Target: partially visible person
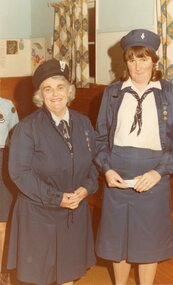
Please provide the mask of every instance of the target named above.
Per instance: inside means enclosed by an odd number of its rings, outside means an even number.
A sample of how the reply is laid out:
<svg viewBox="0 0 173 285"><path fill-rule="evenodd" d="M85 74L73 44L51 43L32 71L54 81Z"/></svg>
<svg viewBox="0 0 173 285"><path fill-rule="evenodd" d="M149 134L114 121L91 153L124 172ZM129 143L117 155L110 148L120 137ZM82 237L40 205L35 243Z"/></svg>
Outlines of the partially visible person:
<svg viewBox="0 0 173 285"><path fill-rule="evenodd" d="M10 138L10 134L15 126L18 122L18 116L14 104L10 100L0 97L0 273L0 284L6 284L7 282L8 275L3 265L3 260L5 240L6 228L9 217L13 198L12 189L8 189L4 176L9 176L4 171L5 165L7 165L8 153L9 142Z"/></svg>
<svg viewBox="0 0 173 285"><path fill-rule="evenodd" d="M106 87L99 113L97 123L97 134L96 138L97 150L96 162L105 175L106 182L104 190L104 195L101 220L97 238L96 252L100 257L113 261L113 265L116 285L127 285L131 264L138 263L140 285L153 285L158 262L171 258L173 254L173 233L171 217L170 196L170 176L173 172L173 84L162 79L162 74L157 68L158 57L156 52L160 44L160 37L151 31L143 29L137 29L130 32L120 40L123 50L126 67L120 81Z"/></svg>
<svg viewBox="0 0 173 285"><path fill-rule="evenodd" d="M34 96L34 102L39 109L21 121L16 128L13 135L10 149L9 170L12 179L16 184L19 190L13 213L9 246L8 261L8 269L16 269L18 279L24 282L42 285L54 283L72 285L74 280L80 278L88 268L95 264L95 258L91 220L87 197L97 190L97 171L93 161L95 154L95 133L90 121L87 117L69 108L70 103L75 97L75 87L69 81L69 68L65 62L52 59L45 62L38 67L33 76L33 82L36 92Z"/></svg>

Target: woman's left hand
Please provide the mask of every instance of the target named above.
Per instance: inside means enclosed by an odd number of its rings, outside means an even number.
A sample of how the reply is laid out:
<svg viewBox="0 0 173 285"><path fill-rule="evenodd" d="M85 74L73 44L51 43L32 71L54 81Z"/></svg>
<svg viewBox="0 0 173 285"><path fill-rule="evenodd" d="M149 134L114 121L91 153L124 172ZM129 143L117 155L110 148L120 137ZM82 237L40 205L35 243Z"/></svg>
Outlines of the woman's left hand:
<svg viewBox="0 0 173 285"><path fill-rule="evenodd" d="M77 193L78 201L79 203L88 196L88 191L85 189L87 188L85 188L81 186L82 187L77 188L74 192L76 195Z"/></svg>
<svg viewBox="0 0 173 285"><path fill-rule="evenodd" d="M161 176L157 171L153 170L149 170L151 171L147 172L140 176L135 177L136 180L137 178L137 183L135 184L134 189L138 192L142 192L147 191L157 184L160 181L161 177Z"/></svg>

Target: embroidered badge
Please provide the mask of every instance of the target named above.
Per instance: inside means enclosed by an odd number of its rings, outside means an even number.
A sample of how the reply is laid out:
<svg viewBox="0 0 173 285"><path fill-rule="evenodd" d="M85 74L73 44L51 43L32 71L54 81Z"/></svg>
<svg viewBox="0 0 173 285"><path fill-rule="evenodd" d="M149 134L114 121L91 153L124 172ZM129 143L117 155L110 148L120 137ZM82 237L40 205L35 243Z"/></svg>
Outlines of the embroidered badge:
<svg viewBox="0 0 173 285"><path fill-rule="evenodd" d="M5 121L3 114L0 112L0 123L4 123Z"/></svg>
<svg viewBox="0 0 173 285"><path fill-rule="evenodd" d="M145 34L143 32L141 35L141 39L144 39L145 38Z"/></svg>
<svg viewBox="0 0 173 285"><path fill-rule="evenodd" d="M12 113L15 113L16 111L14 107L12 107L11 110Z"/></svg>

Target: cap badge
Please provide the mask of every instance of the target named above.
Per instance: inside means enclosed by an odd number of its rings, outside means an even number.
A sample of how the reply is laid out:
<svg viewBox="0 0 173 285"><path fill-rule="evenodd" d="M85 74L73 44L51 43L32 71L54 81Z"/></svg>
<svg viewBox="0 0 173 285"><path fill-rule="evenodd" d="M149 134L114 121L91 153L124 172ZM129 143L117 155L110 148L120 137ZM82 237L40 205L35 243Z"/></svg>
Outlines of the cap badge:
<svg viewBox="0 0 173 285"><path fill-rule="evenodd" d="M59 61L60 65L60 69L63 73L64 72L66 64L64 61Z"/></svg>
<svg viewBox="0 0 173 285"><path fill-rule="evenodd" d="M144 39L145 38L145 34L143 32L141 35L141 39Z"/></svg>

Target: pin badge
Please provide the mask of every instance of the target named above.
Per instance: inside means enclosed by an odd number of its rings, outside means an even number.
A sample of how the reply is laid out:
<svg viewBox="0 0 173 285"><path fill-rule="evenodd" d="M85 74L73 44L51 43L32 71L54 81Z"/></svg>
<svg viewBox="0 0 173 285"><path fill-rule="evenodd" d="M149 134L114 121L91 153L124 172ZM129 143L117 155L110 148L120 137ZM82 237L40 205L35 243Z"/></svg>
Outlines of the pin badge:
<svg viewBox="0 0 173 285"><path fill-rule="evenodd" d="M163 109L162 116L163 114L163 119L165 122L168 118L167 104L165 104L163 105Z"/></svg>
<svg viewBox="0 0 173 285"><path fill-rule="evenodd" d="M60 64L60 69L63 73L64 71L66 66L66 62L60 60L59 62Z"/></svg>
<svg viewBox="0 0 173 285"><path fill-rule="evenodd" d="M167 120L168 118L168 113L165 109L163 112L163 120Z"/></svg>

